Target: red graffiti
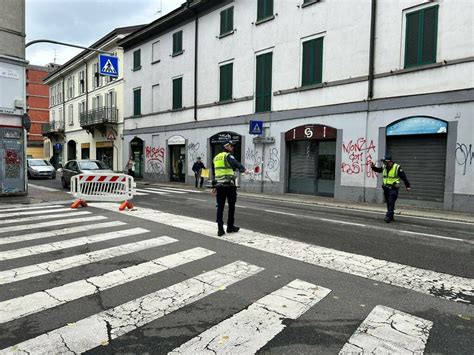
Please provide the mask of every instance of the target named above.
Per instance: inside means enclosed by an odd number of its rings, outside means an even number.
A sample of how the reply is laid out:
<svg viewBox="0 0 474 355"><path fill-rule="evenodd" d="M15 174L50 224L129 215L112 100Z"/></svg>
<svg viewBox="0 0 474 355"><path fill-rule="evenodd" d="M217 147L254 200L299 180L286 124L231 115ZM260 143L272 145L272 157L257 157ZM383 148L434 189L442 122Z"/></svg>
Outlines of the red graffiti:
<svg viewBox="0 0 474 355"><path fill-rule="evenodd" d="M21 161L21 157L18 155L18 151L14 150L7 150L6 149L5 154L6 165L20 165Z"/></svg>
<svg viewBox="0 0 474 355"><path fill-rule="evenodd" d="M369 144L365 138L359 138L354 143L351 139L347 144L347 145L343 143L342 148L344 153L348 155L347 157L350 162L345 162L341 164L341 171L349 175L358 174L365 171L366 176L369 178L375 178L378 176L370 167L373 160L371 152L375 153L375 149L376 147L372 139Z"/></svg>
<svg viewBox="0 0 474 355"><path fill-rule="evenodd" d="M165 153L165 149L162 147L154 147L148 146L145 148L145 152L146 160L153 160L162 163L164 162Z"/></svg>

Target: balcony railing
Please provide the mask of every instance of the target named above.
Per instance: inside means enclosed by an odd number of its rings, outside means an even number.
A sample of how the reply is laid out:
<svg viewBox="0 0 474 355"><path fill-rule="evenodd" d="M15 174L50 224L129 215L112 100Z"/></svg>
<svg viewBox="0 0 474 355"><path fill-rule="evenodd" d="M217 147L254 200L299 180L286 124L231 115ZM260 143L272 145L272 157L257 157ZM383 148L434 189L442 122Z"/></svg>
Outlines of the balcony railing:
<svg viewBox="0 0 474 355"><path fill-rule="evenodd" d="M95 125L99 125L107 123L118 123L118 109L114 107L99 107L101 108L94 109L80 114L80 123L81 127L86 127Z"/></svg>
<svg viewBox="0 0 474 355"><path fill-rule="evenodd" d="M65 122L63 121L51 121L48 123L44 123L42 126L42 133L44 134L63 133L65 129Z"/></svg>

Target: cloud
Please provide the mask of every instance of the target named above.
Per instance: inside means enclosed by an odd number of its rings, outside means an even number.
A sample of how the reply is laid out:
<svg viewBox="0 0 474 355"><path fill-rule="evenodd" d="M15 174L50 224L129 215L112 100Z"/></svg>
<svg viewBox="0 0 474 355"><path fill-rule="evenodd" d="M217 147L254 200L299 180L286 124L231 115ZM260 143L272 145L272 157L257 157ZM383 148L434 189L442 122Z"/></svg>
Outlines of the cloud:
<svg viewBox="0 0 474 355"><path fill-rule="evenodd" d="M72 43L84 46L90 45L115 28L148 23L180 6L185 0L26 0L26 42L37 39L49 39ZM62 64L81 51L70 47L48 44L35 44L27 49L26 56L31 64L44 65L51 62L56 58L56 63Z"/></svg>

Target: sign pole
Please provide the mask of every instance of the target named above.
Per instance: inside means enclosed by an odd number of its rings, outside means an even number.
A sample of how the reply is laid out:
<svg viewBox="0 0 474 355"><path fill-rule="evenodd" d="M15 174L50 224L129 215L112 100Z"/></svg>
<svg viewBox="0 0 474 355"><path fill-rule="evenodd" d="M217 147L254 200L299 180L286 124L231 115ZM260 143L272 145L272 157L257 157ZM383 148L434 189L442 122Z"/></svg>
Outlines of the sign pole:
<svg viewBox="0 0 474 355"><path fill-rule="evenodd" d="M264 177L265 159L265 144L263 144L262 151L262 165L261 172L262 176L261 183L261 193L265 192L264 191ZM262 130L262 134L264 138L266 136L265 131L266 133L266 127L263 127Z"/></svg>

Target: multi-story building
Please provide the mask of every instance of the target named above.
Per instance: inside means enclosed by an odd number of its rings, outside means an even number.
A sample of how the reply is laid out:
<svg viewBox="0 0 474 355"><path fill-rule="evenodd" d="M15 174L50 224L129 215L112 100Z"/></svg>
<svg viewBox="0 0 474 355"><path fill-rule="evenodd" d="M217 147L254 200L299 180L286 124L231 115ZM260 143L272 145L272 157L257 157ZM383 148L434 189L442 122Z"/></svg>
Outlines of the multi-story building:
<svg viewBox="0 0 474 355"><path fill-rule="evenodd" d="M179 8L130 35L118 43L125 49L125 103L124 160L133 155L139 166L138 173L149 179L185 181L193 179L191 167L196 157L200 155L209 166L222 140L232 138L238 142L237 154L251 173L242 177L242 190L332 196L340 200L382 202L381 177L370 170L370 163L389 153L406 171L413 187L411 194L401 191L401 198L409 203L455 210L474 211L473 157L474 127L474 83L473 3L469 1L423 0L366 0L362 1L272 0L199 1L188 1ZM258 136L249 133L249 121L263 121L262 134Z"/></svg>
<svg viewBox="0 0 474 355"><path fill-rule="evenodd" d="M25 105L25 68L27 64L25 57L25 0L11 1L0 0L0 124L0 195L9 195L14 194L23 195L27 193L26 159L25 153L26 149L26 132L24 128L28 128L28 122Z"/></svg>
<svg viewBox="0 0 474 355"><path fill-rule="evenodd" d="M46 77L43 82L49 86L50 105L49 110L49 124L44 127L43 134L47 137L46 143L50 148L50 152L57 164L62 164L69 160L78 159L94 159L103 160L112 170L122 171L123 103L123 74L122 63L123 49L117 46L117 41L124 38L128 34L143 26L130 26L114 29L89 47L112 53L118 57L119 63L119 74L117 78L100 76L99 72L98 53L90 50L83 51Z"/></svg>
<svg viewBox="0 0 474 355"><path fill-rule="evenodd" d="M31 121L31 127L28 134L27 145L27 151L26 153L28 158L39 158L37 159L49 158L49 152L44 150L44 139L42 133L42 128L44 124L49 122L49 87L43 83L43 79L50 73L59 67L58 65L52 64L46 66L28 65L26 69L26 97L27 113Z"/></svg>

